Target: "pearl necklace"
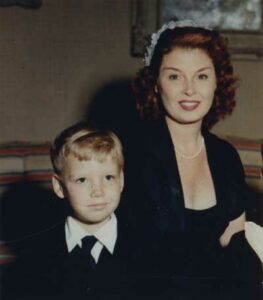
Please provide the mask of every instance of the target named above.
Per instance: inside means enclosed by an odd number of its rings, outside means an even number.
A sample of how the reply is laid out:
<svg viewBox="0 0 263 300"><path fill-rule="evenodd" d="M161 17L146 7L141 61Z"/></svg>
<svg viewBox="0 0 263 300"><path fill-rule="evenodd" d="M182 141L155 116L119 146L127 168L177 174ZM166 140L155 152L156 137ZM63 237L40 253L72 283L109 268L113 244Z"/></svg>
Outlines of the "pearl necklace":
<svg viewBox="0 0 263 300"><path fill-rule="evenodd" d="M176 153L177 154L182 158L187 160L191 160L195 158L200 155L201 152L204 146L204 139L202 136L201 144L197 151L194 155L190 156L188 156L182 153L177 149L176 148L175 146L174 149Z"/></svg>

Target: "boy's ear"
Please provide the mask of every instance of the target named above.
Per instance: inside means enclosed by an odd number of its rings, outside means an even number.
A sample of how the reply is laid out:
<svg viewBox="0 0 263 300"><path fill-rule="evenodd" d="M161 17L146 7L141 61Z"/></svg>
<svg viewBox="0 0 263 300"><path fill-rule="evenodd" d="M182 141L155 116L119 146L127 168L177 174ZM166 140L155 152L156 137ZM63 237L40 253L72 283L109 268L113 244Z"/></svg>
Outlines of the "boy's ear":
<svg viewBox="0 0 263 300"><path fill-rule="evenodd" d="M52 179L52 183L53 189L55 193L58 197L62 199L65 198L63 187L60 180L59 176L57 174L53 174Z"/></svg>
<svg viewBox="0 0 263 300"><path fill-rule="evenodd" d="M121 190L122 193L124 186L124 172L122 171L121 170L120 176Z"/></svg>

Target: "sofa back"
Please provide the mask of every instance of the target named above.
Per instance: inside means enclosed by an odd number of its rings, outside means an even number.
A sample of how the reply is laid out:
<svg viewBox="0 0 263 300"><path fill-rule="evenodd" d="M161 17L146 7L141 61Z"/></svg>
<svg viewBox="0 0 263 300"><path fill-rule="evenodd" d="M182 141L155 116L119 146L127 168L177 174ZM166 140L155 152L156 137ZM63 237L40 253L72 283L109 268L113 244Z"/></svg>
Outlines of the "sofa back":
<svg viewBox="0 0 263 300"><path fill-rule="evenodd" d="M50 184L52 173L52 167L49 156L50 144L49 142L41 143L15 142L0 144L0 193L3 193L4 190L9 187L16 183L24 181L30 182L42 185L50 188Z"/></svg>
<svg viewBox="0 0 263 300"><path fill-rule="evenodd" d="M43 229L64 214L65 201L58 200L55 196L51 188L52 167L49 156L50 142L40 143L14 142L9 143L0 144L0 203L2 212L2 220L0 224L4 233L2 238L9 240L17 237L21 231L23 236ZM263 221L263 189L262 166L262 140L252 140L233 137L223 137L227 140L237 149L241 158L244 168L246 181L253 191L255 191L251 198L249 210L251 211L251 218L248 218L262 225Z"/></svg>
<svg viewBox="0 0 263 300"><path fill-rule="evenodd" d="M51 143L49 142L40 143L18 142L0 144L0 197L4 190L16 183L23 181L29 182L49 188L51 187L52 166L50 161L49 152ZM232 144L237 150L240 156L244 168L246 180L249 186L262 193L263 193L263 140L259 139L247 139L230 136L224 136L223 138Z"/></svg>
<svg viewBox="0 0 263 300"><path fill-rule="evenodd" d="M61 217L60 211L60 206L51 188L52 167L49 156L50 143L38 143L16 142L6 143L0 145L0 209L1 213L0 232L0 240L10 241L18 238L22 236L26 236L40 231L51 225Z"/></svg>

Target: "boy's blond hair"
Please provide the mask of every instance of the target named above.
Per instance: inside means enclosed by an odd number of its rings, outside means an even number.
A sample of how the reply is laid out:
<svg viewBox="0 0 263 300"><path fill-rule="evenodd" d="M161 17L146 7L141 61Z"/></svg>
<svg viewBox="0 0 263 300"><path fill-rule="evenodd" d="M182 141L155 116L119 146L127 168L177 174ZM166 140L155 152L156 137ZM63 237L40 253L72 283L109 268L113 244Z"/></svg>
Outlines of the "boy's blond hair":
<svg viewBox="0 0 263 300"><path fill-rule="evenodd" d="M109 156L116 161L120 170L123 170L124 165L124 161L121 142L115 134L109 131L92 129L88 127L86 123L78 123L61 132L55 139L50 151L52 164L53 164L54 172L58 175L62 174L68 155L72 155L81 161L91 160L93 159L102 162Z"/></svg>

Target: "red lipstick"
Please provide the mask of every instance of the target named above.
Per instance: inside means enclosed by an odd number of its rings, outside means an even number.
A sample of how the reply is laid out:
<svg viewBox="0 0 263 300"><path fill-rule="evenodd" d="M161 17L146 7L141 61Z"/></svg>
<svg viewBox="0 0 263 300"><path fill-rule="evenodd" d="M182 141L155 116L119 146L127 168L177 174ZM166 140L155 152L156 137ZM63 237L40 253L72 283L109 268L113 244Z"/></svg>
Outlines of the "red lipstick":
<svg viewBox="0 0 263 300"><path fill-rule="evenodd" d="M180 103L179 104L182 109L186 111L192 111L194 110L199 106L200 102L201 101L193 100L182 100L178 102Z"/></svg>

